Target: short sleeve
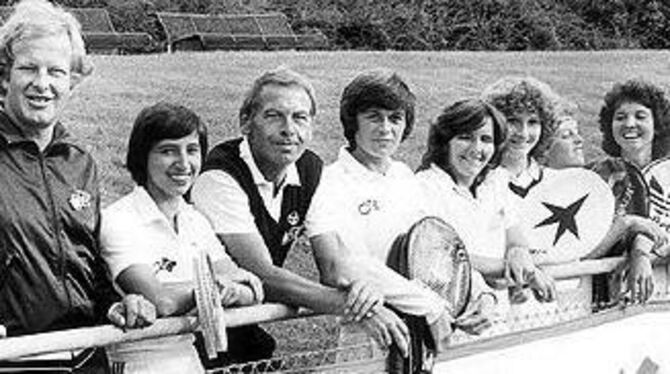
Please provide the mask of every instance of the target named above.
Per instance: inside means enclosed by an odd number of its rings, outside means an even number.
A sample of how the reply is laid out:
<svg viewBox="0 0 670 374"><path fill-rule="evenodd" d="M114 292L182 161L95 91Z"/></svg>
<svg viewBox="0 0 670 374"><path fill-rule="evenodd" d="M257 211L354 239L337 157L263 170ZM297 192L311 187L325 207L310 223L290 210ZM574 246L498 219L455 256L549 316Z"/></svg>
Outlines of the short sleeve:
<svg viewBox="0 0 670 374"><path fill-rule="evenodd" d="M102 256L110 270L113 281L124 270L132 265L139 264L146 264L151 266L152 261L142 243L141 226L130 216L121 212L103 210L102 213L100 238L102 250Z"/></svg>
<svg viewBox="0 0 670 374"><path fill-rule="evenodd" d="M197 210L203 213L209 221L215 233L220 234L237 234L256 233L257 229L250 209L248 197L239 184L231 175L219 170L210 170L200 175L192 187L191 198Z"/></svg>
<svg viewBox="0 0 670 374"><path fill-rule="evenodd" d="M213 262L219 261L223 263L226 272L232 272L237 271L238 267L236 263L232 259L227 252L224 246L218 238L204 215L199 212L194 210L192 213L192 220L197 231L197 237L201 247L205 250Z"/></svg>
<svg viewBox="0 0 670 374"><path fill-rule="evenodd" d="M338 231L338 221L337 217L341 214L343 208L340 203L338 197L337 188L333 185L332 180L325 172L312 198L311 204L306 216L305 223L306 232L309 238L332 231Z"/></svg>

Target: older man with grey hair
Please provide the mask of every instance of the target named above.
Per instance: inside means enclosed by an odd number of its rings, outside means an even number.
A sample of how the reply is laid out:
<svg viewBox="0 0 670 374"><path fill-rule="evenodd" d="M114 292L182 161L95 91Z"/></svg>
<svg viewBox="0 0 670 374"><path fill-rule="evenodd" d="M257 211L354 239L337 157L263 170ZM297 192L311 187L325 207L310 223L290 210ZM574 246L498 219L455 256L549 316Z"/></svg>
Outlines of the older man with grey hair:
<svg viewBox="0 0 670 374"><path fill-rule="evenodd" d="M279 68L264 73L254 81L243 102L239 114L242 137L219 144L211 151L203 168L204 172L195 183L191 195L196 207L210 219L215 231L233 258L243 267L258 275L263 280L267 300L307 307L317 312L344 315L362 324L388 343L395 342L406 352L408 329L397 316L383 305L383 296L361 281L331 287L306 279L282 267L290 248L299 240L304 230L304 219L321 175L322 162L318 156L307 149L312 133L313 120L316 113L316 103L313 86L305 77L287 68ZM270 357L275 345L273 338L256 326L229 331L230 346L229 359L234 362L253 360ZM330 269L320 269L323 278Z"/></svg>

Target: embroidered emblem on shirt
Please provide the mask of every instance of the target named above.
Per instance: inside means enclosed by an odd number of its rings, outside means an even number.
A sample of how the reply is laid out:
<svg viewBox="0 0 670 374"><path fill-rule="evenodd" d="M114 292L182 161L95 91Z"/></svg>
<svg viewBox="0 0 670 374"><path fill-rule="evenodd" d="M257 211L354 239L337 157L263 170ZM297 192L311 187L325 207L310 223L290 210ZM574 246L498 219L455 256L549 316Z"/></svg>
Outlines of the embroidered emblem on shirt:
<svg viewBox="0 0 670 374"><path fill-rule="evenodd" d="M167 271L168 272L172 272L177 263L173 260L171 260L165 257L164 256L161 260L154 262L153 267L154 265L154 273L156 274L163 270Z"/></svg>
<svg viewBox="0 0 670 374"><path fill-rule="evenodd" d="M373 210L378 211L380 210L379 202L377 200L373 199L368 199L358 205L358 210L361 215L366 215L370 214Z"/></svg>
<svg viewBox="0 0 670 374"><path fill-rule="evenodd" d="M87 192L83 190L75 190L69 197L68 201L71 207L76 211L82 210L91 207L91 195Z"/></svg>
<svg viewBox="0 0 670 374"><path fill-rule="evenodd" d="M295 226L299 223L300 219L300 217L297 211L292 211L287 217L287 221L291 226Z"/></svg>

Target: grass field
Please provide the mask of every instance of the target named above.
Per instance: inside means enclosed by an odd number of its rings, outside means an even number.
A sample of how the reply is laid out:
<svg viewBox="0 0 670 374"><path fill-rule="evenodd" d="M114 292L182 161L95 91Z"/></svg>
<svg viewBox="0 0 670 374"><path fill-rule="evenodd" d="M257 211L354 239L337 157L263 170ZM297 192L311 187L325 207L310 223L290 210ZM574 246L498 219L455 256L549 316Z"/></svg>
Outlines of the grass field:
<svg viewBox="0 0 670 374"><path fill-rule="evenodd" d="M614 83L632 77L643 77L664 87L670 87L670 52L610 51L606 52L530 52L519 53L465 52L279 52L273 53L251 52L187 53L132 56L93 56L96 69L93 75L77 88L65 115L66 126L90 148L98 161L103 179L104 203L109 203L130 190L131 181L123 166L127 139L134 117L142 107L161 101L181 103L195 110L210 125L211 145L238 134L237 111L243 96L251 81L263 71L283 64L289 66L311 78L317 91L318 110L312 147L328 162L333 161L344 140L338 118L339 97L342 89L360 70L376 67L386 67L397 70L410 84L418 99L416 127L412 135L401 147L399 158L416 167L424 150L428 124L445 105L459 98L477 95L488 84L505 75L532 75L550 84L559 93L578 103L580 107L579 119L586 141L586 155L588 159L600 157L600 139L596 123L603 95ZM332 323L320 318L289 327L293 347L302 348L301 343L295 341L295 336L332 336ZM290 267L314 277L314 266L307 250L299 250L289 258ZM286 331L286 327L277 327L273 331Z"/></svg>
<svg viewBox="0 0 670 374"><path fill-rule="evenodd" d="M670 52L613 51L609 52L526 52L520 53L478 52L255 52L182 53L132 56L92 56L97 70L79 86L66 110L65 121L69 128L89 146L99 162L104 180L106 204L130 190L130 179L123 167L127 138L134 118L141 108L161 100L181 103L195 110L210 126L212 144L238 134L237 110L251 81L263 71L284 64L311 77L317 91L318 107L313 148L328 162L333 160L344 141L338 115L339 98L342 88L361 70L380 66L395 69L405 77L416 94L418 100L416 130L401 148L399 158L416 167L424 150L428 124L446 104L465 96L477 95L486 85L503 76L530 74L549 83L559 93L577 102L581 110L579 118L587 143L587 158L599 157L599 139L596 122L603 95L615 82L631 77L643 77L665 87L670 85Z"/></svg>

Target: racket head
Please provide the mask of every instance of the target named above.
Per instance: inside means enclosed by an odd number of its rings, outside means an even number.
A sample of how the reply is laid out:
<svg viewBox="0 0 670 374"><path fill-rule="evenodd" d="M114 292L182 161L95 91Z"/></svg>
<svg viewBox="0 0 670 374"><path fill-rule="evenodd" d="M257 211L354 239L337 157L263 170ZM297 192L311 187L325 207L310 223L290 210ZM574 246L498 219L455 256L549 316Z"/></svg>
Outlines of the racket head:
<svg viewBox="0 0 670 374"><path fill-rule="evenodd" d="M471 263L465 245L454 228L443 220L437 217L425 217L413 225L408 232L404 240L407 256L407 278L419 280L447 301L455 318L465 310L469 299L471 284Z"/></svg>
<svg viewBox="0 0 670 374"><path fill-rule="evenodd" d="M569 168L547 172L542 182L532 189L521 202L519 208L519 218L531 247L540 250L539 261L543 263L557 263L573 261L590 255L595 247L605 236L613 221L615 204L614 197L607 183L595 172L581 168Z"/></svg>

